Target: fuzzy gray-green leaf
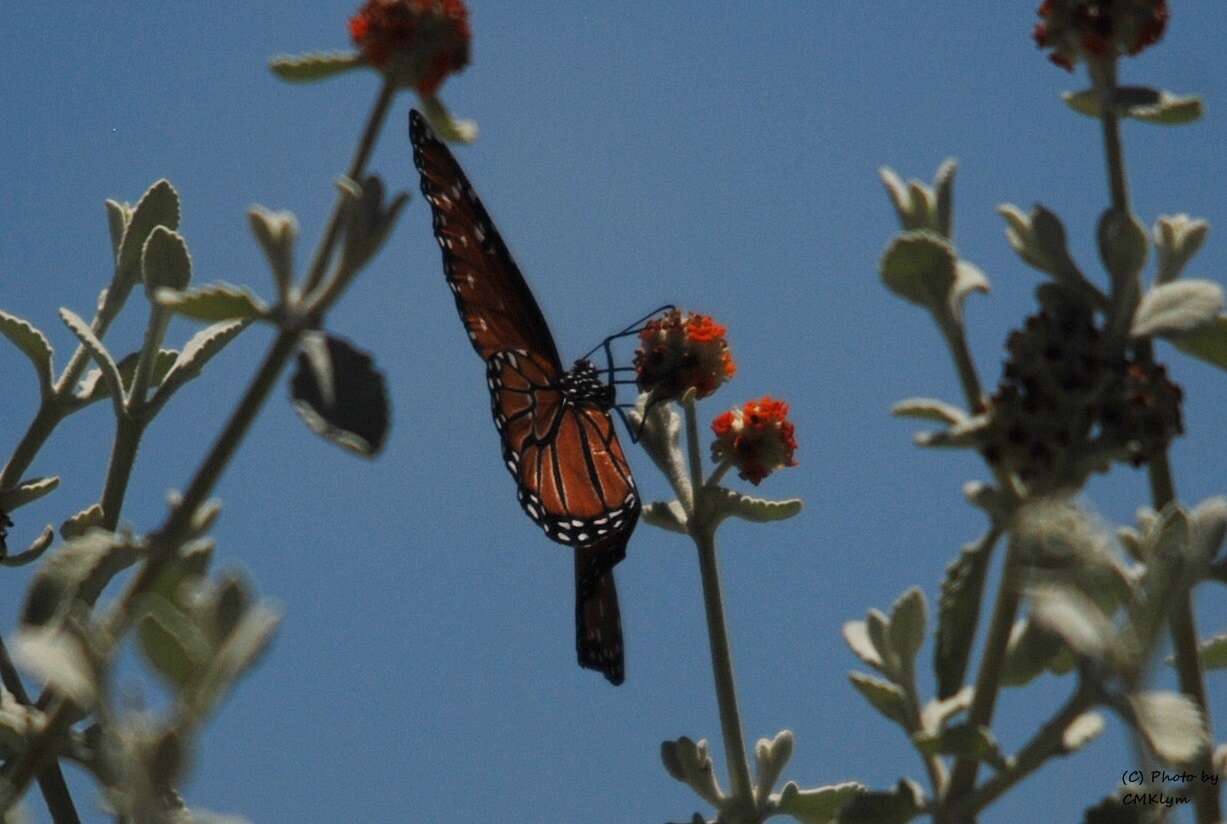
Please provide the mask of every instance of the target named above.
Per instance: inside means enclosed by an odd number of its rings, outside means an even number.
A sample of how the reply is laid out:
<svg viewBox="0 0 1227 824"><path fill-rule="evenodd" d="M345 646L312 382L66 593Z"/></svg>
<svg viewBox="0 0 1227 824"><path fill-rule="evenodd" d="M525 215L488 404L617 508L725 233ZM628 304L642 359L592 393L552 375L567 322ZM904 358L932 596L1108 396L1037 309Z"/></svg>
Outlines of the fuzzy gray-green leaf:
<svg viewBox="0 0 1227 824"><path fill-rule="evenodd" d="M1162 125L1181 125L1199 120L1204 112L1201 99L1195 96L1183 96L1147 87L1123 86L1117 89L1116 107L1121 115L1145 122ZM1076 112L1095 119L1100 117L1100 94L1092 88L1081 91L1063 93L1062 98L1070 108Z"/></svg>
<svg viewBox="0 0 1227 824"><path fill-rule="evenodd" d="M935 310L944 306L956 281L956 255L952 246L937 234L927 231L912 231L901 234L890 244L880 263L880 273L887 287L896 294L913 303Z"/></svg>
<svg viewBox="0 0 1227 824"><path fill-rule="evenodd" d="M116 264L117 280L122 289L132 284L140 275L141 254L145 243L156 226L163 226L172 230L178 230L180 218L180 204L178 194L168 180L162 179L153 184L145 193L133 209L120 243Z"/></svg>
<svg viewBox="0 0 1227 824"><path fill-rule="evenodd" d="M111 396L109 384L104 380L102 370L95 368L87 372L74 391L74 398L83 403L89 403ZM150 387L157 387L166 377L179 355L176 350L160 349L155 358L150 380ZM117 367L125 393L130 389L140 357L140 351L131 353L118 362Z"/></svg>
<svg viewBox="0 0 1227 824"><path fill-rule="evenodd" d="M923 643L926 629L926 605L923 593L918 587L913 587L908 590L894 603L890 617L888 633L891 645L901 661L910 666Z"/></svg>
<svg viewBox="0 0 1227 824"><path fill-rule="evenodd" d="M61 318L90 354L101 371L102 379L107 383L110 394L116 398L123 398L123 384L117 365L105 347L85 322L69 309L63 307L60 311Z"/></svg>
<svg viewBox="0 0 1227 824"><path fill-rule="evenodd" d="M253 319L267 315L267 306L248 289L222 282L218 282L186 291L160 289L154 294L157 302L178 313L195 319L214 322L232 320Z"/></svg>
<svg viewBox="0 0 1227 824"><path fill-rule="evenodd" d="M1206 670L1215 670L1227 668L1227 634L1220 634L1201 642L1198 647L1198 652L1202 666Z"/></svg>
<svg viewBox="0 0 1227 824"><path fill-rule="evenodd" d="M100 504L95 503L71 516L62 523L60 529L61 536L67 541L71 541L83 535L91 528L100 526L103 519L103 512Z"/></svg>
<svg viewBox="0 0 1227 824"><path fill-rule="evenodd" d="M664 529L682 534L687 534L687 519L683 508L679 501L674 500L667 502L655 502L644 505L641 515L645 522Z"/></svg>
<svg viewBox="0 0 1227 824"><path fill-rule="evenodd" d="M879 670L883 670L883 661L869 635L866 622L857 620L846 622L842 628L842 634L850 649L865 663Z"/></svg>
<svg viewBox="0 0 1227 824"><path fill-rule="evenodd" d="M849 782L810 789L802 789L794 782L789 782L782 788L777 807L779 812L788 815L804 824L829 824L836 821L841 810L857 795L866 791L866 786L857 782Z"/></svg>
<svg viewBox="0 0 1227 824"><path fill-rule="evenodd" d="M1103 717L1097 713L1092 711L1081 714L1068 725L1062 734L1062 745L1066 754L1080 749L1099 735L1103 731L1105 724Z"/></svg>
<svg viewBox="0 0 1227 824"><path fill-rule="evenodd" d="M249 325L249 321L225 321L211 325L197 332L184 347L183 351L179 353L162 381L168 392L199 375L207 363L244 329Z"/></svg>
<svg viewBox="0 0 1227 824"><path fill-rule="evenodd" d="M9 313L0 311L0 332L24 353L30 360L35 370L44 393L49 390L52 379L52 363L53 351L51 345L43 333L27 321Z"/></svg>
<svg viewBox="0 0 1227 824"><path fill-rule="evenodd" d="M192 267L190 255L185 241L179 233L164 226L157 226L151 232L143 247L141 259L142 274L146 289L152 293L155 289L162 287L179 290L185 289L190 284Z"/></svg>
<svg viewBox="0 0 1227 824"><path fill-rule="evenodd" d="M59 486L59 476L52 476L24 480L14 487L0 495L0 510L9 515L17 509L48 494Z"/></svg>
<svg viewBox="0 0 1227 824"><path fill-rule="evenodd" d="M281 299L285 301L293 280L293 252L298 233L298 226L295 216L289 212L275 212L259 206L253 206L248 213L251 229L265 253Z"/></svg>
<svg viewBox="0 0 1227 824"><path fill-rule="evenodd" d="M142 652L155 671L173 687L181 689L189 686L199 677L209 658L210 650L206 637L190 616L174 604L157 595L146 595L142 600L141 608L145 612L138 624L137 632Z"/></svg>
<svg viewBox="0 0 1227 824"><path fill-rule="evenodd" d="M1210 323L1191 332L1171 337L1171 342L1182 351L1221 369L1227 370L1227 315L1220 314Z"/></svg>
<svg viewBox="0 0 1227 824"><path fill-rule="evenodd" d="M936 197L935 212L936 229L942 236L952 240L953 228L953 185L958 163L950 157L940 165L935 176L934 189Z"/></svg>
<svg viewBox="0 0 1227 824"><path fill-rule="evenodd" d="M924 797L923 792L915 781L908 779L901 779L892 791L866 791L854 795L839 814L838 820L839 824L903 824L920 814L923 809Z"/></svg>
<svg viewBox="0 0 1227 824"><path fill-rule="evenodd" d="M858 672L851 672L849 678L853 685L871 705L886 717L906 728L909 726L908 707L907 699L902 689L895 684Z"/></svg>
<svg viewBox="0 0 1227 824"><path fill-rule="evenodd" d="M35 626L45 624L53 618L73 599L92 606L112 578L138 560L143 550L122 536L100 530L94 530L68 541L53 552L38 570L28 590L21 617L23 624Z"/></svg>
<svg viewBox="0 0 1227 824"><path fill-rule="evenodd" d="M1134 713L1136 725L1156 756L1165 762L1178 765L1191 763L1210 744L1202 712L1192 700L1181 694L1168 691L1151 691L1131 694L1128 699Z"/></svg>
<svg viewBox="0 0 1227 824"><path fill-rule="evenodd" d="M929 398L909 398L892 405L891 414L898 417L909 417L933 421L950 425L962 424L968 420L968 414L958 407L940 400Z"/></svg>
<svg viewBox="0 0 1227 824"><path fill-rule="evenodd" d="M751 522L762 523L784 520L793 517L803 509L803 502L799 499L790 499L775 501L746 495L730 490L724 490L720 505L726 513Z"/></svg>
<svg viewBox="0 0 1227 824"><path fill-rule="evenodd" d="M948 728L938 733L923 733L913 736L913 741L918 750L929 755L952 755L962 758L970 758L987 763L998 771L1008 767L1008 762L988 727L960 724Z"/></svg>
<svg viewBox="0 0 1227 824"><path fill-rule="evenodd" d="M80 639L71 633L54 628L37 628L19 631L13 640L12 657L18 664L63 695L69 698L82 710L88 710L97 698L98 677L89 660L89 656Z"/></svg>
<svg viewBox="0 0 1227 824"><path fill-rule="evenodd" d="M289 82L302 83L313 82L331 77L367 65L361 54L349 52L333 52L329 53L310 53L296 56L280 55L269 60L269 69L281 79Z"/></svg>
<svg viewBox="0 0 1227 824"><path fill-rule="evenodd" d="M1179 277L1190 259L1200 250L1207 236L1209 227L1205 220L1190 218L1186 213L1158 217L1152 232L1158 258L1155 284L1162 284L1174 281Z"/></svg>
<svg viewBox="0 0 1227 824"><path fill-rule="evenodd" d="M1185 279L1159 285L1153 288L1142 297L1133 318L1131 334L1134 338L1144 338L1159 335L1165 337L1190 333L1212 324L1223 308L1224 300L1222 287L1212 281Z"/></svg>
<svg viewBox="0 0 1227 824"><path fill-rule="evenodd" d="M133 212L131 205L110 199L106 199L105 204L109 232L112 246L112 260L117 259L124 232Z"/></svg>

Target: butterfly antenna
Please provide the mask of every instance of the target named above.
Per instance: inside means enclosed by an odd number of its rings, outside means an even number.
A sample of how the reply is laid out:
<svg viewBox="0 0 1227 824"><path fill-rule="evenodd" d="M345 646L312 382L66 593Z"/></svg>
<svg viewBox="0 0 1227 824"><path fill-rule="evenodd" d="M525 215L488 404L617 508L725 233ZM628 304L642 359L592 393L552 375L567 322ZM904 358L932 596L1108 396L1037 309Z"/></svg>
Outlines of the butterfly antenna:
<svg viewBox="0 0 1227 824"><path fill-rule="evenodd" d="M583 357L588 358L598 350L604 347L608 353L611 342L628 336L637 334L642 331L646 322L663 312L675 309L675 305L667 304L654 310L633 323L621 331L607 337Z"/></svg>

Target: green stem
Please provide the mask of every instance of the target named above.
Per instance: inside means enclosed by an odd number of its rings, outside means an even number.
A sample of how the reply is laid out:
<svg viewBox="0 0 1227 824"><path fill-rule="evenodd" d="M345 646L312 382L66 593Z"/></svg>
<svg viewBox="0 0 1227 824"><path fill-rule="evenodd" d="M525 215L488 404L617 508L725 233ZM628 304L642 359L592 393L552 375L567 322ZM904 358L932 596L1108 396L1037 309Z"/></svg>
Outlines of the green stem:
<svg viewBox="0 0 1227 824"><path fill-rule="evenodd" d="M732 661L723 604L714 536L709 529L693 535L698 551L711 656L726 758L729 768L732 797L746 805L753 805L753 792L737 700Z"/></svg>
<svg viewBox="0 0 1227 824"><path fill-rule="evenodd" d="M144 424L125 413L118 421L100 503L103 514L102 528L111 531L116 529L143 432Z"/></svg>
<svg viewBox="0 0 1227 824"><path fill-rule="evenodd" d="M974 413L982 411L984 402L982 387L966 339L962 325L952 318L937 315L936 319L951 352L969 409Z"/></svg>
<svg viewBox="0 0 1227 824"><path fill-rule="evenodd" d="M1068 727L1094 704L1093 694L1086 686L1080 684L1079 688L1055 716L1039 730L1018 755L1010 767L997 773L973 791L963 797L950 810L951 814L962 820L968 820L1042 765L1047 759L1065 753L1063 737Z"/></svg>
<svg viewBox="0 0 1227 824"><path fill-rule="evenodd" d="M282 370L297 348L299 332L296 328L280 332L236 409L193 478L179 505L174 508L163 525L151 535L149 556L110 613L105 624L106 635L118 640L134 618L136 601L155 583L164 567L175 557L180 543L189 532L193 516L208 496L251 425ZM33 738L24 754L6 765L0 779L3 790L0 799L6 801L21 797L34 774L54 758L57 742L67 734L75 714L71 703L47 691L40 699L40 705L48 705L46 728ZM394 90L386 81L367 124L348 176L354 179L361 175ZM339 196L330 224L317 251L312 272L321 278L336 242L341 200ZM320 316L330 307L319 306Z"/></svg>
<svg viewBox="0 0 1227 824"><path fill-rule="evenodd" d="M44 398L26 431L0 475L0 489L7 490L17 485L36 456L64 416L64 410L54 398Z"/></svg>
<svg viewBox="0 0 1227 824"><path fill-rule="evenodd" d="M44 770L38 777L40 791L55 824L76 824L80 821L62 773L57 763L54 767ZM30 706L30 699L3 642L0 637L0 676L6 689L24 706Z"/></svg>
<svg viewBox="0 0 1227 824"><path fill-rule="evenodd" d="M689 515L693 518L698 510L701 488L703 482L702 473L702 457L700 452L698 432L696 404L692 394L681 401L684 411L688 452L691 500L683 502L689 506Z"/></svg>
<svg viewBox="0 0 1227 824"><path fill-rule="evenodd" d="M395 84L385 77L349 167L346 172L346 177L357 182L364 171L396 91ZM309 294L322 282L334 250L340 227L345 198L339 195L327 224L321 242L317 249L302 290L303 294Z"/></svg>
<svg viewBox="0 0 1227 824"><path fill-rule="evenodd" d="M995 707L995 700L1000 687L1000 676L1015 618L1021 599L1022 566L1018 560L1015 542L1009 541L1007 548L1000 585L976 682L971 706L968 711L967 722L972 727L990 725ZM979 761L970 757L962 757L955 761L946 801L947 809L956 808L974 787Z"/></svg>

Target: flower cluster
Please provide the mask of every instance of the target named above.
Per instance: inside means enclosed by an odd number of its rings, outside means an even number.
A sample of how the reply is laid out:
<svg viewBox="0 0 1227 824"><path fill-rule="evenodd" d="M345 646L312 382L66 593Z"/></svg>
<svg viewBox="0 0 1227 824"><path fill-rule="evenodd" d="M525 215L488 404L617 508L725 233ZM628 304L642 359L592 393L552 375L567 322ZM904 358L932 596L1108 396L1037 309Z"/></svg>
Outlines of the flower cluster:
<svg viewBox="0 0 1227 824"><path fill-rule="evenodd" d="M1079 460L1097 450L1107 450L1139 466L1161 452L1182 429L1180 404L1182 391L1168 379L1164 368L1134 355L1110 352L1090 308L1073 298L1050 292L1045 307L1009 336L1002 380L990 403L991 421L983 454L991 464L1003 464L1034 489L1053 488L1076 480Z"/></svg>
<svg viewBox="0 0 1227 824"><path fill-rule="evenodd" d="M423 97L432 97L448 74L457 73L468 64L471 35L468 20L468 11L462 0L368 0L350 20L348 26L351 38L369 64L398 79L401 84L415 88Z"/></svg>
<svg viewBox="0 0 1227 824"><path fill-rule="evenodd" d="M731 462L739 471L740 477L756 485L776 469L797 465L794 455L797 445L792 422L788 420L788 405L768 395L721 414L711 424L716 437L712 445L712 457L715 462Z"/></svg>
<svg viewBox="0 0 1227 824"><path fill-rule="evenodd" d="M706 398L735 373L736 369L725 337L727 329L708 316L694 313L683 314L675 309L667 312L662 318L649 321L640 333L640 345L634 357L638 388L644 392L653 392L654 400L679 400L689 388L695 388L697 398Z"/></svg>
<svg viewBox="0 0 1227 824"><path fill-rule="evenodd" d="M1036 11L1041 19L1036 25L1032 36L1040 48L1051 49L1050 61L1070 71L1081 57L1114 57L1122 54L1135 55L1158 40L1163 34L1168 18L1167 0L1045 0Z"/></svg>

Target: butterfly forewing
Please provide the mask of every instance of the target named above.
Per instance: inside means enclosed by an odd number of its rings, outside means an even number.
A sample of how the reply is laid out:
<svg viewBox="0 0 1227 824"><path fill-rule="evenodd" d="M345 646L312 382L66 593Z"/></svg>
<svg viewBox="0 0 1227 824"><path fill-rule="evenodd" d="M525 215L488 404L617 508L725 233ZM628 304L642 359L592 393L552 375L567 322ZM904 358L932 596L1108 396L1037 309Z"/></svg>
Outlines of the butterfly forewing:
<svg viewBox="0 0 1227 824"><path fill-rule="evenodd" d="M590 363L564 372L551 334L538 306L474 190L447 147L437 140L419 113L411 113L411 135L422 191L432 210L435 236L441 248L444 271L471 343L486 362L493 416L502 441L504 462L515 479L522 508L552 540L575 549L576 641L579 664L602 672L613 684L621 683L624 676L622 633L613 568L625 556L626 546L641 509L631 472L619 442L608 410L612 400Z"/></svg>
<svg viewBox="0 0 1227 824"><path fill-rule="evenodd" d="M411 138L415 164L419 171L423 196L431 206L435 236L442 252L445 275L474 348L485 360L501 349L527 349L548 363L556 376L563 371L552 336L539 307L486 210L450 150L436 138L418 112L411 112Z"/></svg>

